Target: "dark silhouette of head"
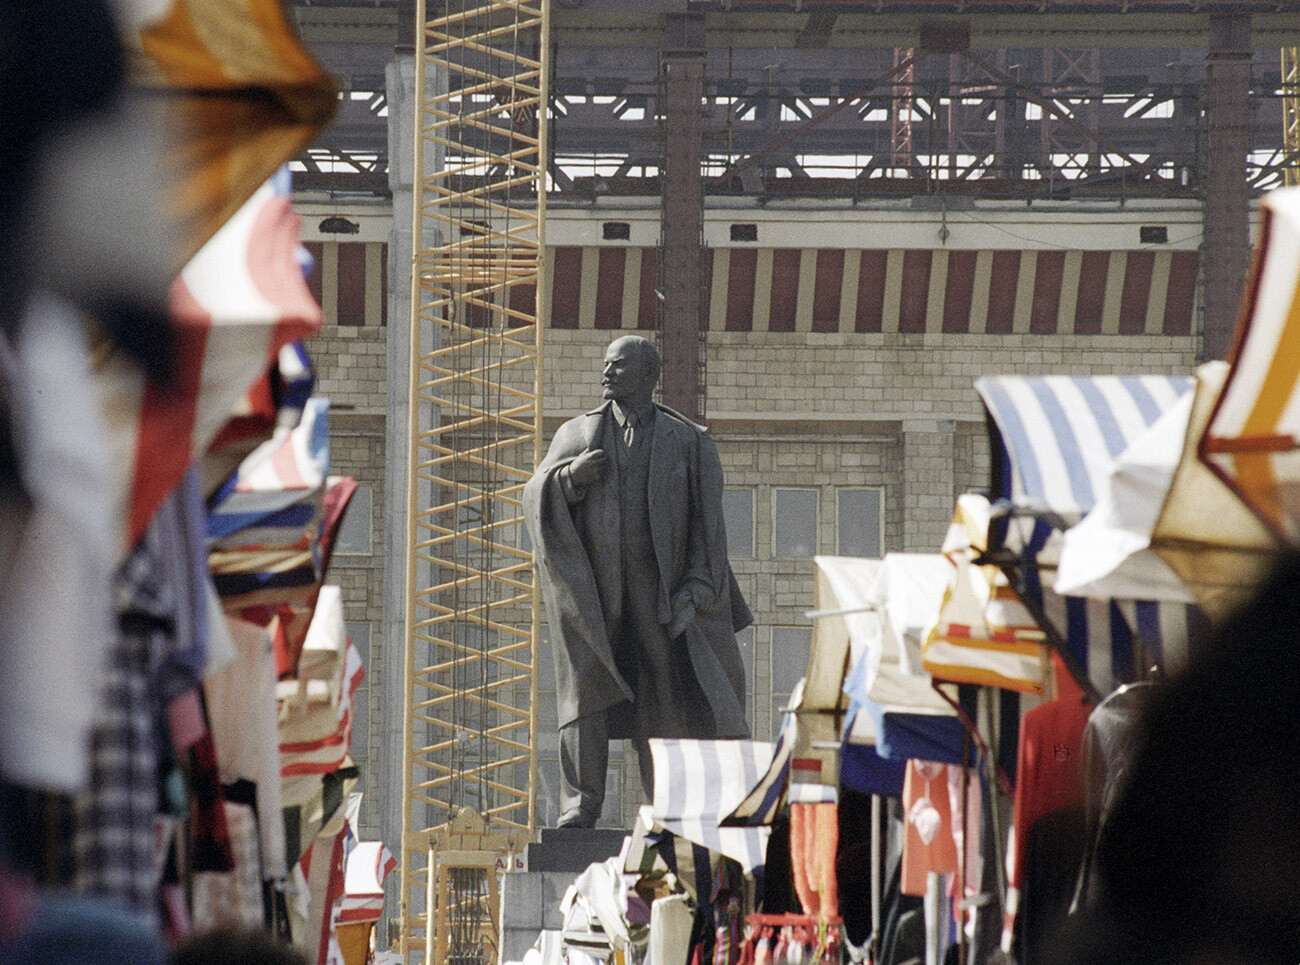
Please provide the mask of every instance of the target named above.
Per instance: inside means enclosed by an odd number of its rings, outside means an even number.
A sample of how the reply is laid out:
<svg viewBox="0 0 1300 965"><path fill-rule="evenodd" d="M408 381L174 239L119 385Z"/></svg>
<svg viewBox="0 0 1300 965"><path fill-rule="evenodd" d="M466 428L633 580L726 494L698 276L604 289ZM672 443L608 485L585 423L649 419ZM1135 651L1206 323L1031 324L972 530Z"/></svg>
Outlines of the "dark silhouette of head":
<svg viewBox="0 0 1300 965"><path fill-rule="evenodd" d="M1114 962L1291 965L1300 960L1300 706L1300 663L1294 657L1300 626L1300 554L1284 557L1256 597L1194 648L1188 669L1154 691L1142 718L1141 744L1115 809L1102 828L1096 847L1102 899L1076 925L1072 952L1059 960L1100 965Z"/></svg>
<svg viewBox="0 0 1300 965"><path fill-rule="evenodd" d="M193 936L175 948L168 965L307 965L307 958L296 947L279 940L264 930L224 927Z"/></svg>

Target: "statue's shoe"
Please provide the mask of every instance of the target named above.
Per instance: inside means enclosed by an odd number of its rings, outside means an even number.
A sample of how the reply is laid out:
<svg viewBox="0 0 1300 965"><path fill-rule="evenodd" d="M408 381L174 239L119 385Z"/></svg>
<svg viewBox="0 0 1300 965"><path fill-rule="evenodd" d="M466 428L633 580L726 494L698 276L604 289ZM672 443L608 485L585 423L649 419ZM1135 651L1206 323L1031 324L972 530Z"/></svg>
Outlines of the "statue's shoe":
<svg viewBox="0 0 1300 965"><path fill-rule="evenodd" d="M594 828L596 823L596 817L580 809L561 816L556 825L557 829L587 829Z"/></svg>

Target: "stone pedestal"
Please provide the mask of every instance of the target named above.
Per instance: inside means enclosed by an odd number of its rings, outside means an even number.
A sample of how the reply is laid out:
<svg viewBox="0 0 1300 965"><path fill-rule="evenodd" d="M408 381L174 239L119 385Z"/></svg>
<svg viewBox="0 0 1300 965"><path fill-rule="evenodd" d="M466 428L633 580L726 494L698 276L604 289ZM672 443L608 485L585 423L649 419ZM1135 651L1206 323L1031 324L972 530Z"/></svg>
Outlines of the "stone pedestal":
<svg viewBox="0 0 1300 965"><path fill-rule="evenodd" d="M528 846L524 862L526 869L504 873L501 884L501 932L500 959L502 963L520 961L543 930L559 930L562 926L560 904L568 888L590 864L602 862L620 853L624 838L632 833L621 829L542 829L539 841Z"/></svg>

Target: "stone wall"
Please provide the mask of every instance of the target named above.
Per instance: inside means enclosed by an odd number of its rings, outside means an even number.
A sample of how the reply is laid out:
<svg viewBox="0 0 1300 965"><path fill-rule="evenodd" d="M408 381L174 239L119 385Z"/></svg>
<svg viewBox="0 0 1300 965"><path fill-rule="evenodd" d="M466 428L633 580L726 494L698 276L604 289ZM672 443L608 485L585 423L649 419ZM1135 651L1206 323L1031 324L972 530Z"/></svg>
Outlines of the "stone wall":
<svg viewBox="0 0 1300 965"><path fill-rule="evenodd" d="M386 469L384 398L387 378L385 367L385 327L326 326L306 346L317 373L316 393L331 399L330 424L331 474L354 477L361 489L348 511L347 531L361 542L341 547L332 560L328 579L342 588L345 618L350 636L359 649L367 675L355 697L352 755L365 776L378 774L382 680L383 553L385 522L383 499ZM363 798L361 837L378 837L378 796L372 793Z"/></svg>

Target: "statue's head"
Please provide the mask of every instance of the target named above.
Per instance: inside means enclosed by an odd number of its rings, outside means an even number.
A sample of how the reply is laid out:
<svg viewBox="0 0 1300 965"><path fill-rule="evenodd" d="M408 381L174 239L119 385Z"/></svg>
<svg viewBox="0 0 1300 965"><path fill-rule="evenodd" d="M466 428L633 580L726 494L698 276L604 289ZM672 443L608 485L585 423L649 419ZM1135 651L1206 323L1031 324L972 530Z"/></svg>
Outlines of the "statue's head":
<svg viewBox="0 0 1300 965"><path fill-rule="evenodd" d="M639 336L624 336L613 341L606 351L602 376L603 396L621 404L638 405L650 400L661 369L661 360L658 351L650 341Z"/></svg>

